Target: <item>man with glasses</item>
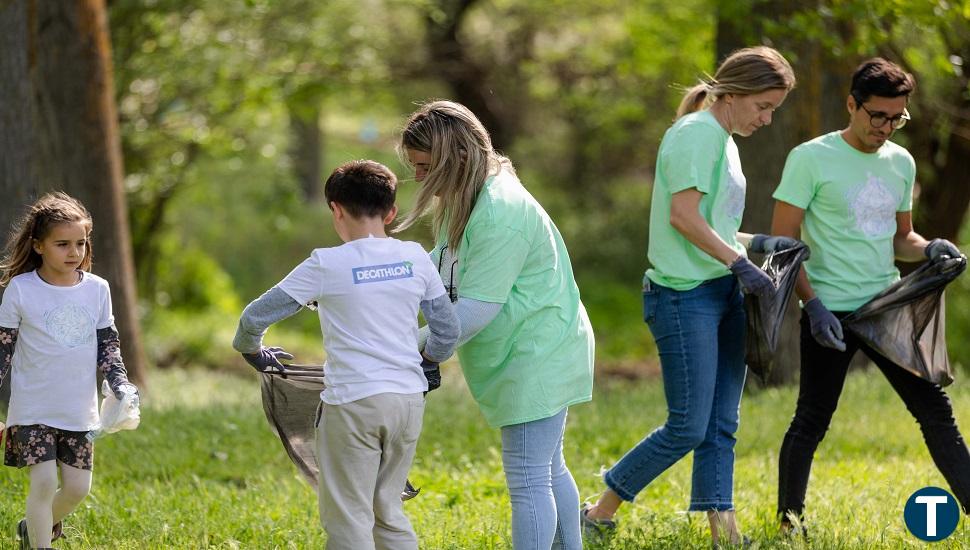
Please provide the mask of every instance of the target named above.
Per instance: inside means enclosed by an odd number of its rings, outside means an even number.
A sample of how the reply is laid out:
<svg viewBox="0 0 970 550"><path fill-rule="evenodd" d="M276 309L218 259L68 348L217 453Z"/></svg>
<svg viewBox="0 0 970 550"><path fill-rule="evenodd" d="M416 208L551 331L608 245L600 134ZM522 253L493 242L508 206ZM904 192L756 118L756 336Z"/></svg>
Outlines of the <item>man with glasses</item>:
<svg viewBox="0 0 970 550"><path fill-rule="evenodd" d="M960 250L944 238L927 241L913 229L911 212L913 188L916 173L914 159L907 150L888 139L910 119L906 106L916 84L912 76L896 65L879 57L864 62L853 75L847 103L849 126L799 145L789 154L777 192L771 234L802 238L813 251L800 273L796 291L803 303L801 326L801 374L796 411L780 450L778 510L784 532L792 530L792 519L801 519L813 457L837 406L849 363L860 348L878 367L918 422L931 456L965 511L970 507L970 454L955 422L950 401L942 388L910 373L842 330L840 319L900 278L894 259L911 262L959 256Z"/></svg>

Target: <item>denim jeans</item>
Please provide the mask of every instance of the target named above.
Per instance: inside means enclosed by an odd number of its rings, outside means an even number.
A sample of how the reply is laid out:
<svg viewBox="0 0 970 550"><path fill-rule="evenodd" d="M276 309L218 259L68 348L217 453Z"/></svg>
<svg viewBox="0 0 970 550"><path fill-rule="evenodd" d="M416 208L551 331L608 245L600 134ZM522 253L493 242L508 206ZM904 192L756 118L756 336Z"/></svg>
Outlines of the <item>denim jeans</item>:
<svg viewBox="0 0 970 550"><path fill-rule="evenodd" d="M803 511L810 471L815 452L829 426L843 387L849 363L859 348L877 365L918 423L931 456L966 513L970 508L970 454L957 426L949 399L942 387L919 378L868 347L846 330L845 337L846 350L842 352L819 345L812 336L807 315L803 312L801 322L801 368L798 400L794 417L783 440L779 461L778 514L783 515L791 513L801 517ZM836 312L838 318L844 317L849 312Z"/></svg>
<svg viewBox="0 0 970 550"><path fill-rule="evenodd" d="M733 482L735 434L739 424L739 406L746 373L744 358L746 319L740 288L735 276L724 276L687 291L677 291L651 283L644 291L644 317L654 337L659 351L668 415L666 422L641 441L604 475L604 482L624 500L631 501L648 484L689 452L694 452L690 511L733 510Z"/></svg>
<svg viewBox="0 0 970 550"><path fill-rule="evenodd" d="M502 458L512 507L512 541L514 550L581 550L582 546L579 519L579 493L575 482L565 463L563 455L563 441L567 412L565 408L552 417L524 423L502 427Z"/></svg>

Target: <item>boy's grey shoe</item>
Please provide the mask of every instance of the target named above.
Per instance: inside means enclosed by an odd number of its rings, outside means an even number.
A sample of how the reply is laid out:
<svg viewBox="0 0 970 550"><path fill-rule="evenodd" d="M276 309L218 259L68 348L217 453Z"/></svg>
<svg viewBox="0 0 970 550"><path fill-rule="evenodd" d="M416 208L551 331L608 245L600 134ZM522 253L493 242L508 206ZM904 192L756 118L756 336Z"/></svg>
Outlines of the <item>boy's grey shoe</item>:
<svg viewBox="0 0 970 550"><path fill-rule="evenodd" d="M617 525L616 521L608 519L593 519L588 517L589 505L585 503L581 510L580 518L582 534L584 539L590 541L601 541L609 537L616 531Z"/></svg>

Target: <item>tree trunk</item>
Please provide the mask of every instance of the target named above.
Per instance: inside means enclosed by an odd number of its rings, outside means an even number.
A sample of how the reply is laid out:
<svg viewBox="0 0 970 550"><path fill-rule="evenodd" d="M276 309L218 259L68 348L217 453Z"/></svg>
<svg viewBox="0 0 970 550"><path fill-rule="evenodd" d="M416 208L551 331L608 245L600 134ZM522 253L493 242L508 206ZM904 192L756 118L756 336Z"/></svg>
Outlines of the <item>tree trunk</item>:
<svg viewBox="0 0 970 550"><path fill-rule="evenodd" d="M106 14L104 0L80 0L73 2L14 0L6 3L0 16L0 120L0 136L5 158L0 164L0 190L9 191L20 200L3 200L3 221L9 225L13 214L43 191L62 190L79 199L91 211L95 224L93 236L95 271L111 284L115 320L122 338L123 354L130 376L137 383L144 384L145 356L141 345L127 209L123 195L122 166ZM11 110L19 110L21 114L9 116Z"/></svg>
<svg viewBox="0 0 970 550"><path fill-rule="evenodd" d="M494 147L499 150L509 146L513 132L511 125L511 118L505 111L510 110L488 86L489 78L484 69L469 56L459 38L458 34L461 23L465 16L474 5L477 0L442 0L437 7L440 11L433 16L430 12L425 18L427 26L427 42L431 67L449 86L455 95L453 99L469 108L481 121L490 135Z"/></svg>
<svg viewBox="0 0 970 550"><path fill-rule="evenodd" d="M753 233L766 233L770 231L774 202L772 195L779 182L788 153L798 144L828 132L844 127L847 119L845 105L853 63L849 60L835 58L827 54L822 47L810 41L772 37L780 39L772 45L780 50L796 69L797 86L774 114L772 124L758 131L750 137L737 139L741 161L747 181L747 194L742 231ZM797 380L799 365L799 309L793 299L784 319L770 384L786 384ZM719 63L736 49L757 44L762 35L761 30L752 26L769 16L766 12L741 16L734 12L730 17L718 17L716 48ZM784 18L784 14L777 14L778 7L760 3L756 9L773 10L772 19ZM786 10L798 10L802 1L784 5Z"/></svg>
<svg viewBox="0 0 970 550"><path fill-rule="evenodd" d="M966 124L966 128L960 133L955 132L949 133L945 156L945 164L939 169L937 178L932 187L925 189L920 201L920 210L916 230L928 238L940 237L955 241L963 224L970 200L970 124Z"/></svg>
<svg viewBox="0 0 970 550"><path fill-rule="evenodd" d="M319 201L322 196L322 152L323 134L320 127L320 121L321 107L317 104L311 104L289 109L291 146L290 152L296 176L304 197L310 201Z"/></svg>

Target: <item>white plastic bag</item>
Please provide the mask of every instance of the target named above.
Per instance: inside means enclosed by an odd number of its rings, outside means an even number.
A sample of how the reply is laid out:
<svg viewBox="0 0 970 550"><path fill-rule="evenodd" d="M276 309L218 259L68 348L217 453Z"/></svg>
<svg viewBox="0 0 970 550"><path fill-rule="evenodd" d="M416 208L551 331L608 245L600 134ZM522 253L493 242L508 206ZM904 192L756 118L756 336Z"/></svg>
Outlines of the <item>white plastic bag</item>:
<svg viewBox="0 0 970 550"><path fill-rule="evenodd" d="M119 401L109 387L107 381L103 381L102 388L103 398L100 409L100 417L101 423L100 428L89 433L89 439L93 439L107 433L113 433L123 430L134 430L140 423L140 408L139 397L133 385L127 384L122 386L123 398Z"/></svg>

